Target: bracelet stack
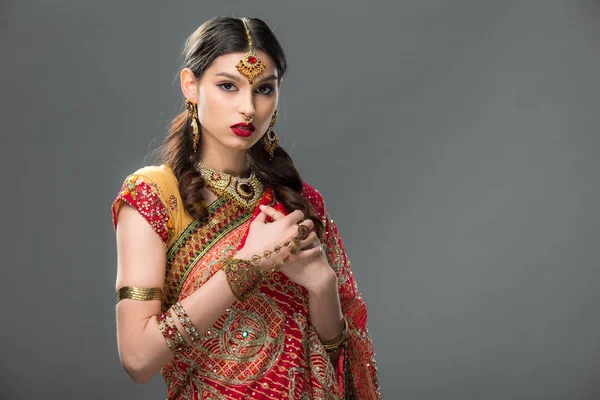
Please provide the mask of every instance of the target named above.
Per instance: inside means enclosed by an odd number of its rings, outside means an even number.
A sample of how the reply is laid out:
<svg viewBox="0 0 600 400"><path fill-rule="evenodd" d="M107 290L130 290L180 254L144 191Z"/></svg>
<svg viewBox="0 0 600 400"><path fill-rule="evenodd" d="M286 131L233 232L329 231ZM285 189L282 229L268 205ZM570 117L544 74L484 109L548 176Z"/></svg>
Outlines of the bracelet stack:
<svg viewBox="0 0 600 400"><path fill-rule="evenodd" d="M168 310L156 316L159 328L165 340L168 347L175 353L187 347L187 343L178 329L174 319L170 313L170 309L172 308L175 314L179 320L191 342L193 342L200 339L200 334L192 323L190 318L181 304L177 302ZM163 297L163 289L159 288L144 288L125 286L119 289L117 293L117 303L124 299L130 299L140 301L160 300L162 303Z"/></svg>
<svg viewBox="0 0 600 400"><path fill-rule="evenodd" d="M159 329L164 337L168 347L172 350L173 353L176 353L186 347L186 343L174 323L173 320L168 311L162 313L157 316L158 325Z"/></svg>
<svg viewBox="0 0 600 400"><path fill-rule="evenodd" d="M172 307L178 317L181 324L184 328L188 336L192 342L200 339L200 335L192 323L190 319L182 305L178 302Z"/></svg>
<svg viewBox="0 0 600 400"><path fill-rule="evenodd" d="M322 343L325 349L328 354L334 353L336 351L344 344L348 337L348 324L346 318L344 318L344 327L342 333L336 338L330 341Z"/></svg>

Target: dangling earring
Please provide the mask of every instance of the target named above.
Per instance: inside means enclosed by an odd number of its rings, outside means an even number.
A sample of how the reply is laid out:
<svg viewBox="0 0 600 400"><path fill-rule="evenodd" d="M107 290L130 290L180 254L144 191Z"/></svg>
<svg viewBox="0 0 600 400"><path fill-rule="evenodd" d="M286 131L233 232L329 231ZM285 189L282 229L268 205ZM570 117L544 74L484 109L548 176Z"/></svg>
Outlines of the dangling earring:
<svg viewBox="0 0 600 400"><path fill-rule="evenodd" d="M279 145L279 139L276 134L273 128L276 122L278 113L276 109L274 113L266 133L264 136L264 146L265 150L269 153L269 159L272 160L274 152Z"/></svg>
<svg viewBox="0 0 600 400"><path fill-rule="evenodd" d="M191 123L193 131L193 138L192 136L193 143L193 147L194 153L196 153L199 140L199 125L197 113L197 105L190 101L191 100L186 100L186 108L189 112L189 116L191 120Z"/></svg>

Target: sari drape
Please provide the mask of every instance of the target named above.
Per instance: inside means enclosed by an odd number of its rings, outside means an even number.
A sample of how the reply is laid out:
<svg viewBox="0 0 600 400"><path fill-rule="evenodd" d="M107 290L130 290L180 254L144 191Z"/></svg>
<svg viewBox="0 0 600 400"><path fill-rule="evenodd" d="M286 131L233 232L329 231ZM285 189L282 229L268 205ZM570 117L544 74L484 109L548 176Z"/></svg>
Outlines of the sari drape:
<svg viewBox="0 0 600 400"><path fill-rule="evenodd" d="M367 328L367 308L359 292L337 228L326 209L322 196L305 182L302 195L307 198L325 227L326 254L331 268L336 272L341 306L349 326L349 336L337 366L332 364L309 319L307 291L287 278L282 272L276 272L263 282L258 292L243 302L236 301L195 344L178 353L161 371L168 389L168 399L379 399L380 395L375 356L371 338ZM176 302L185 298L199 288L221 268L222 261L233 256L244 243L250 223L259 212L258 207L250 213L225 198L219 198L208 207L208 218L193 220L183 209L176 179L171 169L163 165L143 168L128 176L112 207L115 230L121 201L128 203L146 219L165 244L167 255L163 311ZM260 201L287 213L282 205L274 201L272 191L269 187Z"/></svg>

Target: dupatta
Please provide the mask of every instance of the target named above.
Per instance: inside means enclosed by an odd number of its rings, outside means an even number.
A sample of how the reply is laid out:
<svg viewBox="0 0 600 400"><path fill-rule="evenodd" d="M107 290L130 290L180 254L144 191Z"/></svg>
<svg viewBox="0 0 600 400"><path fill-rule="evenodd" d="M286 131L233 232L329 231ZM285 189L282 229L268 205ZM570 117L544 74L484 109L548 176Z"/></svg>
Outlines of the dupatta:
<svg viewBox="0 0 600 400"><path fill-rule="evenodd" d="M326 209L322 196L305 182L302 195L307 198L325 227L326 256L332 269L336 272L342 311L348 322L349 334L337 366L332 364L309 320L307 290L289 280L282 272L275 272L265 280L257 293L242 302L236 301L195 344L177 353L161 371L168 389L168 399L380 399L380 394L374 350L367 326L367 308L359 292L337 228ZM128 176L112 206L113 224L116 229L118 211L122 201L136 209L148 222L163 241L167 255L165 283L165 297L161 307L164 311L177 301L184 299L200 287L220 269L222 261L233 256L245 241L249 225L260 209L248 212L225 198L220 198L208 206L208 218L193 220L183 208L176 178L169 167L162 165L143 168ZM269 205L287 214L283 206L274 201L272 190L268 188L259 204Z"/></svg>

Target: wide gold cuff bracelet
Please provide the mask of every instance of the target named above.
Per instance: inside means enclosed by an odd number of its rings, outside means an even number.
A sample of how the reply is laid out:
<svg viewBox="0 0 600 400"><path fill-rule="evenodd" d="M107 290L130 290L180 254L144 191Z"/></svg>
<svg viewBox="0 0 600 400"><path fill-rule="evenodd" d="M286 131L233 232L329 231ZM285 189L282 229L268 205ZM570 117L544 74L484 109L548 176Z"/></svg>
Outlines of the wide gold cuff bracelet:
<svg viewBox="0 0 600 400"><path fill-rule="evenodd" d="M238 301L243 301L256 292L257 292L263 280L263 276L258 267L254 265L249 261L241 259L230 259L225 261L222 268L225 273L226 279L234 296L235 296Z"/></svg>
<svg viewBox="0 0 600 400"><path fill-rule="evenodd" d="M121 300L125 299L129 299L141 301L158 300L162 300L163 294L163 290L160 288L140 288L136 287L124 286L119 289L117 293L117 303Z"/></svg>

